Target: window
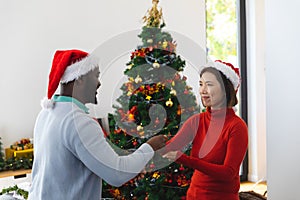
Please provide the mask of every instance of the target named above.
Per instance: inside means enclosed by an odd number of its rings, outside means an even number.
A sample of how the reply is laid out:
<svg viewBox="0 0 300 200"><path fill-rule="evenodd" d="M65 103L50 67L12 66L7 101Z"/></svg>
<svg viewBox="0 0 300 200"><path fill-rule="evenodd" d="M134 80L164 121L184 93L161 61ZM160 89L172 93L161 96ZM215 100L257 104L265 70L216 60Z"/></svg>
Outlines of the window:
<svg viewBox="0 0 300 200"><path fill-rule="evenodd" d="M232 63L236 68L237 66L240 70L241 77L243 81L239 89L238 97L239 103L238 111L237 112L244 120L247 124L247 96L246 51L246 30L245 7L245 0L206 0L206 24L207 46L207 59L213 61L217 59ZM248 170L248 153L247 153L240 170L240 176L242 181L247 180Z"/></svg>

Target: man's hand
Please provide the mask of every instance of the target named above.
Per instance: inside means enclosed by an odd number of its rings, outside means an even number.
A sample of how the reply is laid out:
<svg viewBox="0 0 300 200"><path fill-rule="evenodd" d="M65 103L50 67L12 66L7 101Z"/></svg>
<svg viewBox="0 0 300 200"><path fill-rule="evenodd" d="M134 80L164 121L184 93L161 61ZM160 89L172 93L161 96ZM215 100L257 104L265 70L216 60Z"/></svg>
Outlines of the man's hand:
<svg viewBox="0 0 300 200"><path fill-rule="evenodd" d="M153 149L155 151L165 146L167 140L168 140L167 136L163 135L159 135L155 136L149 139L146 143L148 143Z"/></svg>

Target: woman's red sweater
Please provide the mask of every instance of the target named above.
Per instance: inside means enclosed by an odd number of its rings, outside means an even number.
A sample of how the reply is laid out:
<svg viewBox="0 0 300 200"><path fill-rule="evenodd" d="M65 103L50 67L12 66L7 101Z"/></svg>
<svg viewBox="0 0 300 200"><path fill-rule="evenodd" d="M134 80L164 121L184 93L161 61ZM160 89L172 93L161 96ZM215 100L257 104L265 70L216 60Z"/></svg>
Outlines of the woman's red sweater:
<svg viewBox="0 0 300 200"><path fill-rule="evenodd" d="M239 200L238 193L240 185L239 174L240 166L247 150L248 142L248 131L247 126L243 120L234 113L233 109L226 109L215 111L208 109L203 113L194 115L185 122L183 126L175 136L168 142L167 149L170 150L178 150L187 144L192 141L192 146L191 155L180 154L176 162L191 168L195 169L187 195L188 200Z"/></svg>

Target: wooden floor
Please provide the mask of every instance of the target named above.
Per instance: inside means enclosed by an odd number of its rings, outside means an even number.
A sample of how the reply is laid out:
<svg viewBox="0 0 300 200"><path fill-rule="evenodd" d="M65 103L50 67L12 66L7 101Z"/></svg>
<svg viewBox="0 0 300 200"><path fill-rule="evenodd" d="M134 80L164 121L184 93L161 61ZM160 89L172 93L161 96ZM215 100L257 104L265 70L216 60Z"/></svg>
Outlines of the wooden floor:
<svg viewBox="0 0 300 200"><path fill-rule="evenodd" d="M240 189L240 191L253 191L262 195L267 191L267 184L264 180L264 182L257 183L251 182L241 182ZM266 197L267 195L267 194L265 195Z"/></svg>
<svg viewBox="0 0 300 200"><path fill-rule="evenodd" d="M266 181L261 182L257 183L253 182L241 182L240 189L240 191L253 191L262 195L264 195L267 190L267 185ZM16 176L18 175L31 173L31 170L18 170L14 171L8 171L0 172L0 178L2 178L10 176ZM265 196L267 197L267 193Z"/></svg>

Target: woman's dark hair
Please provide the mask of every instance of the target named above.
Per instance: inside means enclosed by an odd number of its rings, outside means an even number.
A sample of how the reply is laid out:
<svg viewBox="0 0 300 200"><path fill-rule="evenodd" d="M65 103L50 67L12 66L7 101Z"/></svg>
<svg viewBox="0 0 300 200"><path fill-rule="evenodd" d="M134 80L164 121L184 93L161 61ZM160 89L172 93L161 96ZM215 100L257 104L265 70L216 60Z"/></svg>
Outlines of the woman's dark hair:
<svg viewBox="0 0 300 200"><path fill-rule="evenodd" d="M204 72L209 72L213 74L214 74L218 81L221 85L222 88L225 89L226 99L226 103L227 107L231 107L235 106L238 102L236 95L236 92L232 83L223 73L216 69L212 67L207 67L203 69L200 74L200 78L202 76Z"/></svg>

